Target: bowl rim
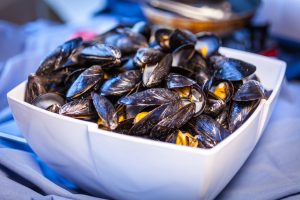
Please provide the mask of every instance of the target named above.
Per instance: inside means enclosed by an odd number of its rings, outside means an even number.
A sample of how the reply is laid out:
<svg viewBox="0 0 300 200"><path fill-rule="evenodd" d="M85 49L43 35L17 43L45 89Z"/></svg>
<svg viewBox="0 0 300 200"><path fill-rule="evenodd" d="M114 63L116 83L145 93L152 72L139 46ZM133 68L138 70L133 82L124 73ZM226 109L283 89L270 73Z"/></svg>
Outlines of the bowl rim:
<svg viewBox="0 0 300 200"><path fill-rule="evenodd" d="M166 142L153 140L145 138L138 137L116 133L116 132L99 129L96 123L76 119L66 116L53 113L30 104L14 96L12 93L20 87L25 87L27 80L24 81L7 93L7 98L12 101L16 102L30 109L59 119L77 124L83 125L87 126L87 131L91 131L97 134L102 134L106 136L116 138L114 139L126 140L127 142L140 143L157 147L180 151L188 153L196 154L200 154L204 156L215 154L220 151L239 136L242 133L264 108L266 106L272 103L279 92L281 86L284 79L284 77L286 66L285 62L275 59L255 54L227 48L222 47L221 52L228 51L250 55L258 57L265 59L269 59L270 61L279 63L275 67L281 68L276 79L277 81L270 96L267 100L261 100L257 108L247 120L236 130L225 139L214 147L210 149L194 148L179 145L175 145L172 143L168 143Z"/></svg>

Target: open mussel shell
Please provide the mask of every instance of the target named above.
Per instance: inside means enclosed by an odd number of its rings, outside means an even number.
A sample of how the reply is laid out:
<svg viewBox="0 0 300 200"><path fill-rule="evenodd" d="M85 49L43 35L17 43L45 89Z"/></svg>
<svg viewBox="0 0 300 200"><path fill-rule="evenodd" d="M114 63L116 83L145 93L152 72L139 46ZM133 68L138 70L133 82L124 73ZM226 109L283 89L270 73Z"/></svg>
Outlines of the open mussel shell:
<svg viewBox="0 0 300 200"><path fill-rule="evenodd" d="M195 35L189 31L187 30L183 30L175 29L170 36L170 49L173 51L179 47L183 45L190 44L195 44L195 43L197 39Z"/></svg>
<svg viewBox="0 0 300 200"><path fill-rule="evenodd" d="M178 129L188 122L193 116L195 112L195 105L194 103L190 103L180 108L175 114L167 116L154 126L150 133L150 137L154 139L156 139L164 141L168 135L174 131L174 130Z"/></svg>
<svg viewBox="0 0 300 200"><path fill-rule="evenodd" d="M70 40L57 47L51 54L46 57L40 65L36 72L37 75L41 76L48 75L59 69L63 68L65 64L68 60L75 52L80 46L82 42L82 38L77 38Z"/></svg>
<svg viewBox="0 0 300 200"><path fill-rule="evenodd" d="M194 103L195 103L195 112L194 117L200 115L204 110L206 103L206 96L202 89L196 84L191 88L191 92L190 101Z"/></svg>
<svg viewBox="0 0 300 200"><path fill-rule="evenodd" d="M119 65L121 62L121 54L120 50L111 46L104 44L92 43L94 44L89 45L86 47L81 49L79 55L80 58L92 64L97 64L102 66L103 67L109 67L115 65Z"/></svg>
<svg viewBox="0 0 300 200"><path fill-rule="evenodd" d="M158 49L148 48L142 48L138 50L133 59L134 64L137 66L141 67L141 68L148 64L154 64L158 62L163 58L164 55L165 54Z"/></svg>
<svg viewBox="0 0 300 200"><path fill-rule="evenodd" d="M198 135L202 135L203 134L217 143L221 142L223 140L228 136L232 133L231 132L223 128L219 123L209 116L207 115L200 115L195 119L194 130Z"/></svg>
<svg viewBox="0 0 300 200"><path fill-rule="evenodd" d="M56 93L44 93L37 97L32 101L32 104L40 108L45 109L50 109L49 107L53 106L51 105L56 105L60 106L64 105L65 101L63 97L60 95Z"/></svg>
<svg viewBox="0 0 300 200"><path fill-rule="evenodd" d="M62 106L59 112L59 114L72 117L77 119L90 120L94 119L97 117L97 113L93 105L93 103L91 99L76 99L78 100L74 100L67 103Z"/></svg>
<svg viewBox="0 0 300 200"><path fill-rule="evenodd" d="M250 101L262 99L266 98L265 94L265 90L261 84L260 82L254 80L250 80L246 82L237 90L237 91L234 97L233 98L234 101Z"/></svg>
<svg viewBox="0 0 300 200"><path fill-rule="evenodd" d="M254 100L256 101L243 101L237 102L239 101L234 101L231 107L231 108L228 119L229 130L232 131L234 131L242 125L248 118L256 108L259 104L260 101L258 100Z"/></svg>
<svg viewBox="0 0 300 200"><path fill-rule="evenodd" d="M118 118L117 113L113 105L108 99L103 96L101 96L98 94L94 92L90 95L92 95L92 98L93 104L95 108L100 119L99 118L98 122L100 121L101 124L98 123L100 127L109 129L110 130L115 130L118 125Z"/></svg>
<svg viewBox="0 0 300 200"><path fill-rule="evenodd" d="M201 57L207 58L214 54L218 51L219 48L221 43L219 38L215 35L211 33L201 33L196 35L197 39L195 46L195 50L201 54L203 56Z"/></svg>
<svg viewBox="0 0 300 200"><path fill-rule="evenodd" d="M25 97L25 101L31 104L34 99L42 94L46 93L47 91L45 86L45 82L43 77L37 76L35 74L31 74L30 76L29 74L28 81L26 86Z"/></svg>
<svg viewBox="0 0 300 200"><path fill-rule="evenodd" d="M206 83L208 84L206 86L208 90L208 92L212 94L217 97L217 98L222 100L226 103L230 101L234 93L234 86L231 81L218 80L213 78Z"/></svg>
<svg viewBox="0 0 300 200"><path fill-rule="evenodd" d="M236 59L224 57L219 57L216 62L213 63L213 65L216 70L214 74L215 78L223 80L235 81L239 81L251 75L256 71L256 67L253 65L249 63Z"/></svg>
<svg viewBox="0 0 300 200"><path fill-rule="evenodd" d="M180 101L179 101L168 104L165 104L160 106L156 108L150 112L143 118L132 126L129 133L130 135L143 136L149 133L154 126L160 121L166 117L175 113L180 107Z"/></svg>
<svg viewBox="0 0 300 200"><path fill-rule="evenodd" d="M185 87L189 87L197 83L193 80L185 76L178 74L174 73L170 73L167 77L166 79L167 83L167 87L170 89L181 88Z"/></svg>
<svg viewBox="0 0 300 200"><path fill-rule="evenodd" d="M126 71L122 73L115 77L111 78L104 82L100 89L101 95L109 96L112 95L121 95L129 92L135 88L140 81L141 79L141 74L140 70L129 70L131 71Z"/></svg>
<svg viewBox="0 0 300 200"><path fill-rule="evenodd" d="M146 65L143 72L143 85L146 87L153 87L159 85L165 78L168 74L171 68L172 60L172 55L170 54L166 54L159 62L153 65Z"/></svg>
<svg viewBox="0 0 300 200"><path fill-rule="evenodd" d="M78 77L73 83L68 90L66 96L67 99L73 99L78 97L82 95L86 92L90 90L103 80L104 73L101 66L97 65L93 65L93 66L87 69L78 76Z"/></svg>
<svg viewBox="0 0 300 200"><path fill-rule="evenodd" d="M119 104L128 105L147 106L160 105L168 103L175 101L178 101L180 98L178 94L168 89L162 88L152 88L146 90L129 95L121 98L118 102Z"/></svg>
<svg viewBox="0 0 300 200"><path fill-rule="evenodd" d="M164 28L159 28L161 29L157 29L154 34L155 40L158 45L164 50L166 51L170 51L170 37L173 32L172 30Z"/></svg>

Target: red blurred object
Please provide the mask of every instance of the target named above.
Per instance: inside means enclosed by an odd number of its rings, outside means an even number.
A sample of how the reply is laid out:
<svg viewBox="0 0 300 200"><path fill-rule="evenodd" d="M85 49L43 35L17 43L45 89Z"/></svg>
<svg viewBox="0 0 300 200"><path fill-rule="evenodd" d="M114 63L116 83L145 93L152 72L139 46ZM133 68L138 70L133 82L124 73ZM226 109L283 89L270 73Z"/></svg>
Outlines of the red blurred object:
<svg viewBox="0 0 300 200"><path fill-rule="evenodd" d="M98 34L92 31L78 31L74 33L71 37L72 38L80 37L84 40L93 40L97 35Z"/></svg>
<svg viewBox="0 0 300 200"><path fill-rule="evenodd" d="M265 50L260 52L260 54L265 56L272 57L278 57L279 55L279 50L276 46L270 49Z"/></svg>

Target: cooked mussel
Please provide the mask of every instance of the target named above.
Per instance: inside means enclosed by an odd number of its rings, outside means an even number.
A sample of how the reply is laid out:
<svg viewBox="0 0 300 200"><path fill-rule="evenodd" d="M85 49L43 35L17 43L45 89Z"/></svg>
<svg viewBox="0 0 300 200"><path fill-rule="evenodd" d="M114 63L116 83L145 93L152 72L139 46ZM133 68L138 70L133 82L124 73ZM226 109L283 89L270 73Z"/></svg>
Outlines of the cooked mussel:
<svg viewBox="0 0 300 200"><path fill-rule="evenodd" d="M68 90L66 94L66 98L68 99L72 99L80 97L82 95L93 88L94 87L100 82L103 80L104 73L101 66L97 65L93 65L93 66L87 69L78 76L78 77L73 83Z"/></svg>
<svg viewBox="0 0 300 200"><path fill-rule="evenodd" d="M144 90L144 91L132 94L128 96L122 97L118 102L119 104L130 105L147 106L160 105L173 102L179 100L180 98L178 94L170 90L163 88L152 88L150 89Z"/></svg>
<svg viewBox="0 0 300 200"><path fill-rule="evenodd" d="M220 41L216 35L209 33L202 33L194 34L185 30L163 28L157 25L151 25L145 22L139 22L130 27L118 25L104 33L89 41L83 41L79 37L66 42L55 49L41 64L35 74L30 75L26 86L25 101L45 110L78 119L91 121L98 124L99 128L116 132L122 134L167 142L190 147L207 148L212 148L221 142L242 125L251 115L260 103L264 103L271 94L272 90L267 90L263 87L255 73L256 68L253 64L234 58L229 58L219 53Z"/></svg>
<svg viewBox="0 0 300 200"><path fill-rule="evenodd" d="M100 90L101 94L102 95L106 96L115 95L121 95L129 92L135 88L140 81L141 79L141 74L140 70L129 70L131 71L126 71L122 73L115 77L113 77L104 82Z"/></svg>
<svg viewBox="0 0 300 200"><path fill-rule="evenodd" d="M101 96L98 94L94 92L90 95L92 95L92 98L93 104L96 110L99 117L98 122L97 122L99 127L107 129L112 130L116 129L118 125L118 118L117 113L113 105L108 99L103 96Z"/></svg>

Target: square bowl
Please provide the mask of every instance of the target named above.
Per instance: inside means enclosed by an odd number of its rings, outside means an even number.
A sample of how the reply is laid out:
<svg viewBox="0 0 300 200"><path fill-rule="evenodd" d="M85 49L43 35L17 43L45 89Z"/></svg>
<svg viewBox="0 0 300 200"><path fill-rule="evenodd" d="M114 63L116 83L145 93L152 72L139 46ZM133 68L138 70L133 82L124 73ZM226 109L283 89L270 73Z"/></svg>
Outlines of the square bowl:
<svg viewBox="0 0 300 200"><path fill-rule="evenodd" d="M99 129L95 123L82 121L43 110L24 101L26 81L22 83L8 93L8 101L17 124L32 148L48 165L83 189L94 195L115 199L213 199L228 183L240 168L254 148L266 125L276 102L283 81L286 66L284 62L258 55L221 47L220 52L228 57L244 60L257 66L256 72L265 88L274 90L268 100L262 100L256 110L246 122L226 139L212 149L197 149L115 133Z"/></svg>

